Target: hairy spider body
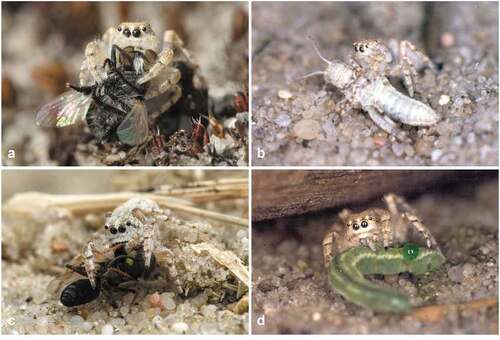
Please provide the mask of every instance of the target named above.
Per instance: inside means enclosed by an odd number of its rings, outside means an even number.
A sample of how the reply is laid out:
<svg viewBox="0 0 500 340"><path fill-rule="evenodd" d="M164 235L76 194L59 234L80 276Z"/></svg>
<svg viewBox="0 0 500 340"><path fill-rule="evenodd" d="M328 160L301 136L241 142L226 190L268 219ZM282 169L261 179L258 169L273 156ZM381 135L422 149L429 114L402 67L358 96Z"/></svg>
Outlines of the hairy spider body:
<svg viewBox="0 0 500 340"><path fill-rule="evenodd" d="M143 253L144 263L145 268L149 269L154 259L168 267L170 277L175 280L179 291L183 291L176 279L177 273L173 261L173 253L159 241L159 227L166 227L166 223L169 218L169 211L161 209L155 201L140 197L136 197L129 200L116 208L106 219L104 227L103 239L99 246L92 239L84 248L84 265L87 276L92 286L95 287L97 272L95 268L95 258L96 254L112 252L117 247L123 247L123 251L127 254L140 248Z"/></svg>
<svg viewBox="0 0 500 340"><path fill-rule="evenodd" d="M384 201L388 209L373 208L357 213L353 213L346 209L342 210L339 214L340 219L344 223L343 227L337 224L333 226L334 231L328 232L323 241L323 250L325 265L327 267L332 258L356 246L365 246L375 251L377 246L389 247L396 245L400 245L412 239L417 239L421 242L423 241L428 248L435 248L439 249L434 238L428 229L416 215L415 210L409 206L403 198L394 194L389 194L384 196Z"/></svg>

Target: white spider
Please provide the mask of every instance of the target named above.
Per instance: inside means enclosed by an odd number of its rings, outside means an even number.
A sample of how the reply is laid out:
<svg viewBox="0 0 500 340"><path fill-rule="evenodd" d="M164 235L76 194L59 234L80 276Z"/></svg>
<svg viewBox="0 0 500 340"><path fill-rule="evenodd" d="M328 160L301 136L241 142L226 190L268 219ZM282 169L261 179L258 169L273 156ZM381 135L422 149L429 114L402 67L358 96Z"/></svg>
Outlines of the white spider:
<svg viewBox="0 0 500 340"><path fill-rule="evenodd" d="M138 197L129 200L116 208L112 213L108 215L104 226L103 241L104 243L102 247L96 246L95 240L91 240L84 248L83 252L84 258L84 266L91 285L95 288L95 252L104 253L113 252L120 247L124 247L126 253L129 253L132 249L142 248L144 252L144 259L146 268L150 268L152 255L154 254L156 259L161 262L167 263L171 278L176 278L177 273L173 264L173 253L159 242L158 237L158 233L159 227L164 227L169 218L170 211L166 210L162 210L157 203L149 199Z"/></svg>

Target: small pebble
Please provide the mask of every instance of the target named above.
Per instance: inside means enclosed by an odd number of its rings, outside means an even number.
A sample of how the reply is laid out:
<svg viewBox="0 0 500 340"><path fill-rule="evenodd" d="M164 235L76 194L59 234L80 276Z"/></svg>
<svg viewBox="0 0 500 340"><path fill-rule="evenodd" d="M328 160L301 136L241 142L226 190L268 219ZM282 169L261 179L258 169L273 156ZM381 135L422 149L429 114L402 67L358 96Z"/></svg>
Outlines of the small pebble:
<svg viewBox="0 0 500 340"><path fill-rule="evenodd" d="M292 98L293 96L293 94L287 90L280 90L278 93L279 98L287 100Z"/></svg>
<svg viewBox="0 0 500 340"><path fill-rule="evenodd" d="M276 118L275 121L278 126L285 128L289 126L291 122L291 119L288 114L284 113L280 113Z"/></svg>
<svg viewBox="0 0 500 340"><path fill-rule="evenodd" d="M321 130L321 126L320 125L316 120L308 119L303 119L294 126L293 130L296 136L305 140L309 140L316 139L319 135Z"/></svg>
<svg viewBox="0 0 500 340"><path fill-rule="evenodd" d="M432 161L437 161L442 156L443 152L439 149L436 149L431 152L431 157Z"/></svg>
<svg viewBox="0 0 500 340"><path fill-rule="evenodd" d="M452 33L446 32L441 35L441 42L442 46L446 47L450 47L454 45L455 39L454 35Z"/></svg>
<svg viewBox="0 0 500 340"><path fill-rule="evenodd" d="M399 143L395 143L392 145L392 149L394 153L397 157L401 157L404 153L404 149L405 149L404 145Z"/></svg>
<svg viewBox="0 0 500 340"><path fill-rule="evenodd" d="M163 303L163 306L168 310L175 310L176 306L176 304L173 298L175 294L171 293L164 293L160 295Z"/></svg>
<svg viewBox="0 0 500 340"><path fill-rule="evenodd" d="M320 321L322 316L321 317L321 313L317 312L313 313L312 317L313 321L317 322Z"/></svg>
<svg viewBox="0 0 500 340"><path fill-rule="evenodd" d="M159 293L155 292L149 296L149 304L153 307L158 307L162 308L163 307L162 300Z"/></svg>
<svg viewBox="0 0 500 340"><path fill-rule="evenodd" d="M182 322L177 322L172 325L172 329L175 333L180 334L184 334L189 330L189 326L186 323Z"/></svg>
<svg viewBox="0 0 500 340"><path fill-rule="evenodd" d="M450 101L450 97L447 95L441 95L439 99L439 105L443 106L449 103Z"/></svg>
<svg viewBox="0 0 500 340"><path fill-rule="evenodd" d="M102 328L101 330L101 334L104 335L112 335L114 332L113 326L109 324L105 324Z"/></svg>
<svg viewBox="0 0 500 340"><path fill-rule="evenodd" d="M464 276L462 266L458 265L458 266L451 267L448 271L448 276L452 282L460 283L463 282L464 278Z"/></svg>
<svg viewBox="0 0 500 340"><path fill-rule="evenodd" d="M201 313L205 316L214 316L217 309L218 308L214 305L206 305L202 307L201 308Z"/></svg>

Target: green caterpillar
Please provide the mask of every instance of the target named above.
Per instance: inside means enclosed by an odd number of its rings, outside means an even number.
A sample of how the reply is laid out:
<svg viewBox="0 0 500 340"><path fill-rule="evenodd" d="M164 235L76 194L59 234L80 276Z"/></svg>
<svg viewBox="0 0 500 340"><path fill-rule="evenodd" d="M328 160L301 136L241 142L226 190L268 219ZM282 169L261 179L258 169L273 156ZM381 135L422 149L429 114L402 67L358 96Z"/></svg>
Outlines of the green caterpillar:
<svg viewBox="0 0 500 340"><path fill-rule="evenodd" d="M356 304L375 311L403 313L409 310L411 306L407 296L394 290L379 286L365 279L363 275L374 274L392 275L407 272L417 275L421 275L427 272L437 270L445 261L444 256L438 251L408 244L401 248L392 248L388 249L378 248L375 252L365 247L355 247L333 258L328 267L329 281L333 288L346 299Z"/></svg>

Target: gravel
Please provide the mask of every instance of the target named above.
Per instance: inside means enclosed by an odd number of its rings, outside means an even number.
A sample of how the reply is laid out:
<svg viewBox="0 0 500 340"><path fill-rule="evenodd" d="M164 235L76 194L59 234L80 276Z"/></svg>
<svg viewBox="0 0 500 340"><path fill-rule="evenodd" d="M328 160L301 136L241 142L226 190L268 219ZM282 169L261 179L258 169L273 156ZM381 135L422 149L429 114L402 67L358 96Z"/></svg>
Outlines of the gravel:
<svg viewBox="0 0 500 340"><path fill-rule="evenodd" d="M253 155L260 148L266 151L266 158L253 157L255 165L439 165L498 165L498 4L494 2L472 3L341 3L300 3L257 3L253 5L253 126ZM338 90L325 84L320 76L303 81L296 81L301 76L326 67L315 53L307 36L314 36L326 58L346 60L354 41L367 38L409 40L425 51L439 67L436 74L428 70L421 73L416 82L416 98L432 107L442 118L438 124L428 128L412 128L404 126L413 141L401 143L379 129L366 114L347 105L338 106L344 95ZM401 92L406 93L396 78L390 80ZM284 123L283 115L290 117L290 122Z"/></svg>
<svg viewBox="0 0 500 340"><path fill-rule="evenodd" d="M370 278L380 284L393 288L407 295L412 305L417 307L452 304L464 304L484 299L496 300L495 306L475 308L452 308L442 315L430 310L421 312L426 316L422 319L413 314L405 316L376 313L354 305L330 289L324 269L321 244L323 236L336 218L339 211L328 211L253 224L253 278L252 331L257 334L293 333L310 334L398 334L402 333L415 334L429 333L450 334L478 333L498 334L498 180L488 180L480 184L471 183L414 197L410 202L434 235L447 260L440 270L420 278L413 277L405 273L387 277L377 276ZM355 211L380 204L380 200L365 205L349 207ZM257 325L255 319L265 314L265 326Z"/></svg>

